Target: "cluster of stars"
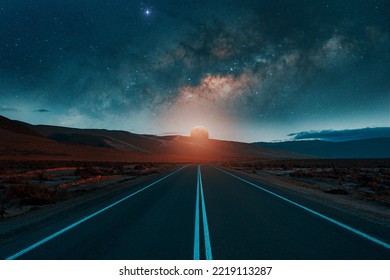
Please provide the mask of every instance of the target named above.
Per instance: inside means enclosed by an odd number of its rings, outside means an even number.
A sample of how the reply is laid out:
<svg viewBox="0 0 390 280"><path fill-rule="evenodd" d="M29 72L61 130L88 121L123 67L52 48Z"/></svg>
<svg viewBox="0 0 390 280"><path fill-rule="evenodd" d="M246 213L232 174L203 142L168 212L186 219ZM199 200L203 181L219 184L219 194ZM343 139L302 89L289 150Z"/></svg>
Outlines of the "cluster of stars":
<svg viewBox="0 0 390 280"><path fill-rule="evenodd" d="M340 0L337 5L313 2L309 5L303 0L291 4L283 3L284 9L271 1L227 1L228 5L222 5L219 0L198 0L162 1L142 0L136 1L118 0L97 4L85 2L72 6L45 1L45 6L33 2L24 5L14 4L21 1L0 1L0 94L0 107L17 108L25 106L11 96L17 94L21 100L26 99L36 107L57 107L66 114L78 110L84 119L96 120L95 112L101 110L104 117L116 116L123 111L125 119L142 120L153 114L166 114L168 124L178 118L193 121L194 116L225 119L244 124L253 123L258 128L270 123L290 128L290 124L306 123L306 115L312 119L320 116L330 121L342 118L353 121L362 118L377 126L377 120L388 120L388 99L386 95L389 58L386 51L389 43L388 22L382 1L372 1L379 5L379 12L375 4L354 5L354 12L350 13L350 2ZM39 92L39 98L31 99L31 91ZM143 127L147 121L139 121L139 127ZM58 104L58 99L65 100L64 104ZM42 121L36 116L35 122ZM9 115L17 119L19 115ZM152 124L156 119L150 118Z"/></svg>

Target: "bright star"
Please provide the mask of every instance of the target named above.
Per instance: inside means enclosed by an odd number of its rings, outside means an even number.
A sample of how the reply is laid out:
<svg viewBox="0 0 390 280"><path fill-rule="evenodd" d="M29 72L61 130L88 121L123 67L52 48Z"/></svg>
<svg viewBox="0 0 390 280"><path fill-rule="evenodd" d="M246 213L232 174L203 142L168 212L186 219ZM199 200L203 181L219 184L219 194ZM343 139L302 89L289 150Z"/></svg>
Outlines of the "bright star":
<svg viewBox="0 0 390 280"><path fill-rule="evenodd" d="M145 9L144 13L145 13L146 16L150 16L151 14L151 10L149 9Z"/></svg>

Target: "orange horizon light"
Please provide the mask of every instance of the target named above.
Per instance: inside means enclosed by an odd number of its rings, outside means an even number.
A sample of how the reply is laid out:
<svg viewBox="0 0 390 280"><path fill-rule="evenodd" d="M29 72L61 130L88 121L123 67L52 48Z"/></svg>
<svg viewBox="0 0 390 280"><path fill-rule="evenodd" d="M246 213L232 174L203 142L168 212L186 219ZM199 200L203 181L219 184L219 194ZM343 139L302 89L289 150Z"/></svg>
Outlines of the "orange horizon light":
<svg viewBox="0 0 390 280"><path fill-rule="evenodd" d="M202 126L198 125L198 126L193 127L190 132L190 137L194 138L203 139L208 139L209 137L209 133L208 129Z"/></svg>

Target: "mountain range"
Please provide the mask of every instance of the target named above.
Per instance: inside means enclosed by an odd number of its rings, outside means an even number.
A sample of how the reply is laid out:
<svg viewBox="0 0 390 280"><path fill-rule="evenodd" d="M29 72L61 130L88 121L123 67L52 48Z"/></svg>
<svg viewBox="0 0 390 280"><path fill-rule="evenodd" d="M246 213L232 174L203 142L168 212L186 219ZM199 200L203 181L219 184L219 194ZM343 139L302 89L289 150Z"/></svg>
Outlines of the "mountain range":
<svg viewBox="0 0 390 280"><path fill-rule="evenodd" d="M272 143L264 142L248 143L211 139L198 139L190 137L176 135L170 136L161 136L137 134L125 131L100 129L83 129L44 125L34 125L19 121L13 120L0 116L0 159L33 160L67 160L90 161L147 161L178 162L198 160L261 159L325 158L390 158L390 137L385 137L339 142L316 140L298 140Z"/></svg>
<svg viewBox="0 0 390 280"><path fill-rule="evenodd" d="M319 140L310 140L290 141L270 143L264 142L258 142L252 144L262 147L269 147L291 152L322 158L390 158L390 137L381 137L377 138L363 139L338 142Z"/></svg>

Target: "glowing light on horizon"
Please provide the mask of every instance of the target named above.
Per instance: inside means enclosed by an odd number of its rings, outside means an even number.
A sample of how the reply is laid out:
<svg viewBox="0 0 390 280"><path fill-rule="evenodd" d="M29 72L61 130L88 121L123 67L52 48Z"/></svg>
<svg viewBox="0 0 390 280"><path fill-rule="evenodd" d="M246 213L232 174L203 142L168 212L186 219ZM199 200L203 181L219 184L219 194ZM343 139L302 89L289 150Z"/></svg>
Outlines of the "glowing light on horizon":
<svg viewBox="0 0 390 280"><path fill-rule="evenodd" d="M199 125L194 127L193 127L190 132L190 136L194 138L204 139L208 139L209 137L209 133L207 129L204 127Z"/></svg>

